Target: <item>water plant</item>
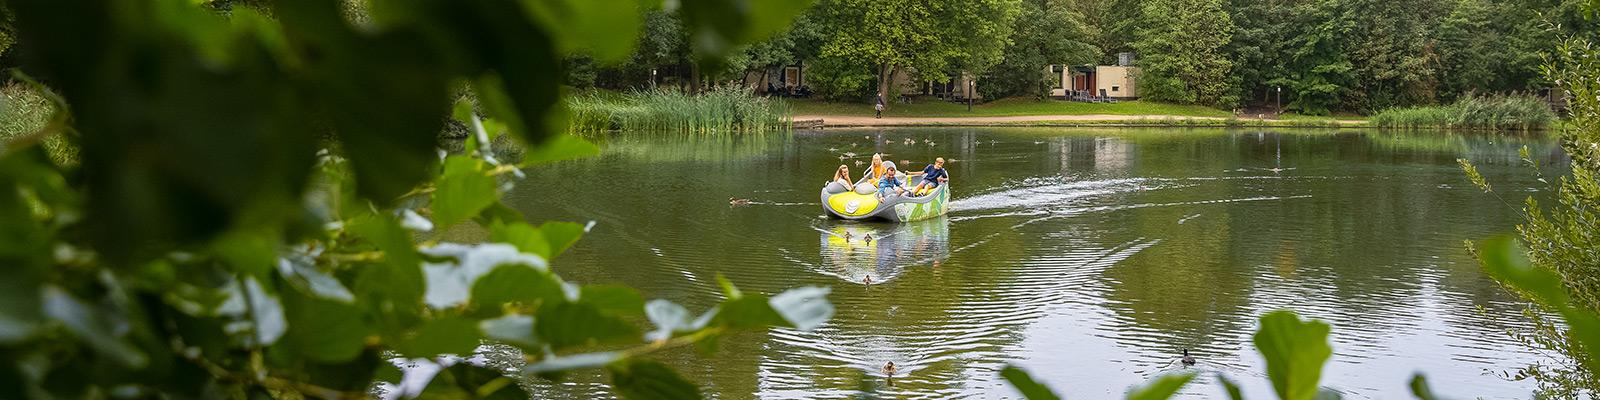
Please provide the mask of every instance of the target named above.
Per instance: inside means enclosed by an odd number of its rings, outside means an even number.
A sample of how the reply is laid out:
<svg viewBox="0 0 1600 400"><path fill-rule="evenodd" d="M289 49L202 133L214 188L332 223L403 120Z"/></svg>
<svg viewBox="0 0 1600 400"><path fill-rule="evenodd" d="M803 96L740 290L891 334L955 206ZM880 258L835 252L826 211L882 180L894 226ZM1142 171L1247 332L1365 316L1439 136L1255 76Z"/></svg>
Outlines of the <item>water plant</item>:
<svg viewBox="0 0 1600 400"><path fill-rule="evenodd" d="M681 90L661 88L622 93L590 92L573 96L567 102L572 130L576 132L620 131L651 131L713 133L744 133L788 129L790 125L789 106L784 100L753 96L750 90L734 85L717 86L701 94L692 94Z"/></svg>
<svg viewBox="0 0 1600 400"><path fill-rule="evenodd" d="M1453 129L1530 130L1544 129L1557 120L1556 115L1543 100L1527 95L1512 94L1508 95L1468 95L1448 105L1396 108L1385 110L1373 116L1370 121L1375 126L1399 129L1432 129L1436 128Z"/></svg>

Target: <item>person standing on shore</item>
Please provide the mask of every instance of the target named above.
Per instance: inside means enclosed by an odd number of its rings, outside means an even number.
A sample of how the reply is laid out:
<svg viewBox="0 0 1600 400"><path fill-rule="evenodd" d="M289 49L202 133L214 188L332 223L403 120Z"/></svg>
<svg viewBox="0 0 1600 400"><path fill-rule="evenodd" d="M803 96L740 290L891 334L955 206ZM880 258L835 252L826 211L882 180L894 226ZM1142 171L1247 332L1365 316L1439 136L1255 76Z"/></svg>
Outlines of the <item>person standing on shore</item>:
<svg viewBox="0 0 1600 400"><path fill-rule="evenodd" d="M882 95L878 96L874 107L875 111L875 119L881 119L883 111L885 107L884 101Z"/></svg>

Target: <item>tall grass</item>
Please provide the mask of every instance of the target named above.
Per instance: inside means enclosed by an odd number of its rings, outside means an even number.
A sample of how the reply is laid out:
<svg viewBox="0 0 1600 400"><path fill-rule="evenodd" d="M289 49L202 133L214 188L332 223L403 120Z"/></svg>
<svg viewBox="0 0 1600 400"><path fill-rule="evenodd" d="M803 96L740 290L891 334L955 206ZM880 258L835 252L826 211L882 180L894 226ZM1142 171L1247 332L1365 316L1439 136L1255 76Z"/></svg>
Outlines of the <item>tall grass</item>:
<svg viewBox="0 0 1600 400"><path fill-rule="evenodd" d="M1468 95L1449 105L1387 109L1371 117L1370 121L1373 125L1386 128L1409 129L1427 129L1434 128L1457 129L1524 130L1544 129L1557 121L1557 116L1542 99L1525 95L1508 95L1482 96Z"/></svg>
<svg viewBox="0 0 1600 400"><path fill-rule="evenodd" d="M596 92L572 96L567 100L571 129L578 132L590 132L614 130L631 131L658 131L708 133L736 133L786 129L790 128L789 107L785 101L753 96L749 90L734 86L724 86L696 95L670 89L656 89L619 94Z"/></svg>

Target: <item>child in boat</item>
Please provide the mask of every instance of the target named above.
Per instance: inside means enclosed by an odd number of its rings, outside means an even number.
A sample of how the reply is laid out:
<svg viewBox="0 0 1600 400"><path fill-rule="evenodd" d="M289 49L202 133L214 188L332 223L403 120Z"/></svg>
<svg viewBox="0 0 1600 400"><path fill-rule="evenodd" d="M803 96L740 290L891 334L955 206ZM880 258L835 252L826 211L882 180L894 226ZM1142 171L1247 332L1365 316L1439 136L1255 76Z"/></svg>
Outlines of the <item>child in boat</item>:
<svg viewBox="0 0 1600 400"><path fill-rule="evenodd" d="M882 157L880 153L876 153L872 155L870 168L864 172L863 178L872 184L876 185L884 176L886 169Z"/></svg>
<svg viewBox="0 0 1600 400"><path fill-rule="evenodd" d="M913 175L920 175L923 177L921 182L917 186L911 190L912 196L921 196L925 190L930 192L942 184L948 181L949 176L946 170L943 168L945 161L942 157L938 157L933 164L928 165L923 171L910 173Z"/></svg>
<svg viewBox="0 0 1600 400"><path fill-rule="evenodd" d="M904 194L904 190L903 184L897 176L897 172L893 164L889 164L885 167L886 171L882 179L878 183L878 201L883 202L891 190L898 195Z"/></svg>
<svg viewBox="0 0 1600 400"><path fill-rule="evenodd" d="M847 165L840 165L832 179L831 182L836 182L842 185L848 191L854 191L854 186L850 179L849 170Z"/></svg>

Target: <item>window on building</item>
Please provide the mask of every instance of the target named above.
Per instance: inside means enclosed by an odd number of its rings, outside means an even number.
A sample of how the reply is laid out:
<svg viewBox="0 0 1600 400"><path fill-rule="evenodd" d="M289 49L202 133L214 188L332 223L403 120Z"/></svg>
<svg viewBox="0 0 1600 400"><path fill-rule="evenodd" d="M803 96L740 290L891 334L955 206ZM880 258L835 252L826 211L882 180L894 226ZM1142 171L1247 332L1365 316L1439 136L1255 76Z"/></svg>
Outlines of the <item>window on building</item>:
<svg viewBox="0 0 1600 400"><path fill-rule="evenodd" d="M1115 85L1114 84L1111 88L1111 91L1114 92L1118 92L1120 88L1119 86Z"/></svg>
<svg viewBox="0 0 1600 400"><path fill-rule="evenodd" d="M1065 83L1064 66L1060 65L1052 65L1050 68L1052 75L1055 79L1053 81L1052 89L1062 89Z"/></svg>

